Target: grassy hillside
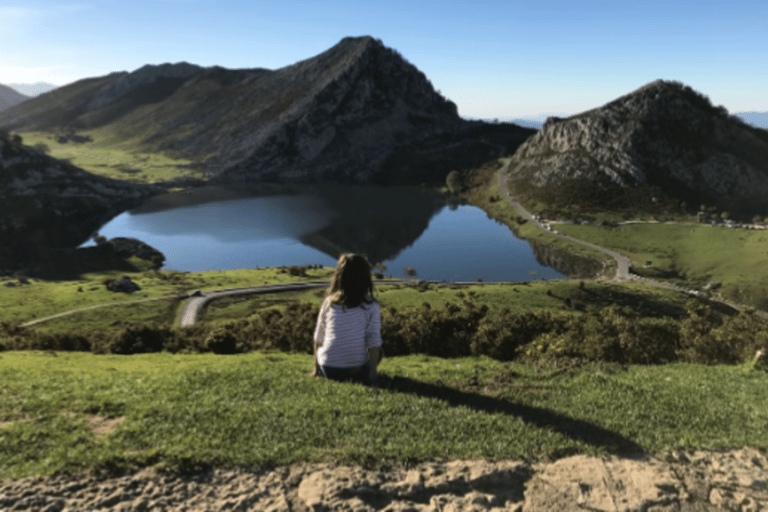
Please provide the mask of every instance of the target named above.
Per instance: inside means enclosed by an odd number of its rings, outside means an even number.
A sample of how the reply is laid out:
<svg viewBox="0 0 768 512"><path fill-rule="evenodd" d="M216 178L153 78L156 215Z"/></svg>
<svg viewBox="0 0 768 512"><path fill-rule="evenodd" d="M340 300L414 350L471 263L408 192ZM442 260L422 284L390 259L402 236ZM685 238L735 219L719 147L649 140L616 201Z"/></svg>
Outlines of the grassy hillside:
<svg viewBox="0 0 768 512"><path fill-rule="evenodd" d="M183 177L201 178L203 174L187 166L192 162L186 159L176 159L164 154L146 151L140 141L139 137L125 139L115 136L108 127L100 129L79 131L78 135L91 138L91 142L77 143L73 142L59 143L57 134L42 132L20 132L25 144L31 146L46 145L48 154L58 159L67 160L79 167L95 174L116 179L145 183L151 183Z"/></svg>
<svg viewBox="0 0 768 512"><path fill-rule="evenodd" d="M768 411L753 404L768 402L768 374L740 366L676 365L622 368L615 365L555 367L502 363L486 358L441 359L422 355L384 359L378 388L310 378L311 356L266 351L235 356L157 354L125 356L98 356L82 353L15 352L0 355L0 379L3 383L0 411L0 479L95 468L128 468L150 465L179 470L213 466L267 467L299 461L339 461L377 467L391 463L406 464L429 459L547 459L575 453L597 454L651 452L689 448L766 447L765 430Z"/></svg>
<svg viewBox="0 0 768 512"><path fill-rule="evenodd" d="M699 225L635 224L622 225L615 228L566 224L558 224L557 229L566 234L616 249L633 259L636 273L656 278L668 276L674 280L683 280L690 285L702 287L711 281L718 281L723 284L721 293L730 299L764 309L768 308L768 232Z"/></svg>

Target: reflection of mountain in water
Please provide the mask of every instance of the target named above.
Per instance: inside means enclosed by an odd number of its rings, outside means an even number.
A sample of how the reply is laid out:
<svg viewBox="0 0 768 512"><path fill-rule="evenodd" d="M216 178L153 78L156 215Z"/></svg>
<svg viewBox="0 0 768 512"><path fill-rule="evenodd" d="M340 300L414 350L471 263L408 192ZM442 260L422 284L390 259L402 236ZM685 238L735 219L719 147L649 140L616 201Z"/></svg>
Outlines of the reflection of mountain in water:
<svg viewBox="0 0 768 512"><path fill-rule="evenodd" d="M403 250L415 242L427 228L432 217L445 206L444 198L438 194L413 188L399 187L394 188L321 186L315 189L315 193L326 201L337 214L335 221L319 231L300 237L301 242L336 258L343 252L356 252L366 254L371 263L394 259Z"/></svg>
<svg viewBox="0 0 768 512"><path fill-rule="evenodd" d="M411 187L382 188L378 187L318 185L311 187L274 187L242 188L212 187L154 197L142 206L130 211L132 223L148 232L187 236L211 236L221 241L232 242L260 239L293 238L336 259L342 252L357 252L366 254L372 263L393 259L404 249L411 245L427 228L430 220L445 204L443 197L437 193Z"/></svg>

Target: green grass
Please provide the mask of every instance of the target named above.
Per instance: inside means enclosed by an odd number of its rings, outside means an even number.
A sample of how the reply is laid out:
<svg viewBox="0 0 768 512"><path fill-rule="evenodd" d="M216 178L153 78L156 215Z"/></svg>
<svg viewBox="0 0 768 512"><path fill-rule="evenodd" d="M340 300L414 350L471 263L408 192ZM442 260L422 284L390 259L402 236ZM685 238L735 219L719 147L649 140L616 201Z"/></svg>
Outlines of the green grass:
<svg viewBox="0 0 768 512"><path fill-rule="evenodd" d="M665 272L676 272L690 284L702 286L713 280L723 283L722 293L733 300L764 307L768 304L768 240L768 232L724 228L705 225L643 224L627 224L616 228L563 224L556 226L561 232L621 251L632 259L638 271L653 276L654 270ZM651 262L650 270L645 268L647 260Z"/></svg>
<svg viewBox="0 0 768 512"><path fill-rule="evenodd" d="M169 327L175 325L183 300L177 296L199 289L204 291L305 280L329 280L332 272L331 268L309 269L305 278L293 277L277 268L198 272L154 271L127 274L143 289L131 294L109 292L103 284L104 279L122 277L124 273L111 272L83 275L81 280L67 281L31 280L30 284L12 288L0 287L0 307L4 311L3 320L15 324L86 307L117 303L56 318L29 327L44 332L81 331L92 329L107 329L129 324L150 324ZM376 295L383 307L405 308L422 306L425 302L435 309L444 308L446 303L458 303L464 300L487 305L492 312L508 308L517 313L544 310L570 309L565 306L566 299L583 305L585 311L594 311L611 304L628 305L646 315L657 316L658 310L675 317L683 308L689 296L636 283L617 284L590 281L582 290L579 281L554 280L503 284L481 284L464 287L445 285L431 285L425 290L405 285L376 285ZM283 308L292 302L307 301L319 306L323 299L324 288L303 291L293 291L223 298L210 302L200 317L201 322L213 324L244 319L267 307ZM135 302L153 298L162 298L157 301Z"/></svg>
<svg viewBox="0 0 768 512"><path fill-rule="evenodd" d="M547 459L573 453L602 454L641 450L652 452L681 448L767 447L768 411L761 404L768 402L768 374L742 367L679 365L621 368L613 365L561 368L505 364L485 358L445 359L417 356L384 359L381 368L382 388L370 388L307 377L312 356L268 352L234 356L157 354L125 356L96 356L84 353L5 352L0 357L0 479L100 467L131 467L149 465L181 469L205 465L263 467L300 461L336 461L375 465L450 458ZM88 426L110 418L122 420L111 433L97 437Z"/></svg>
<svg viewBox="0 0 768 512"><path fill-rule="evenodd" d="M113 135L108 129L80 131L77 135L89 135L94 141L85 143L58 143L54 134L41 132L21 132L24 144L32 146L39 143L46 144L49 148L49 154L55 158L68 160L73 164L94 174L127 181L150 183L181 177L202 177L199 172L177 166L191 164L190 160L173 158L163 154L143 150L139 139L125 139ZM133 173L129 170L139 170Z"/></svg>
<svg viewBox="0 0 768 512"><path fill-rule="evenodd" d="M156 271L126 273L122 272L102 272L82 275L80 279L63 281L30 279L30 284L13 287L0 287L0 308L3 312L2 320L14 324L54 315L62 312L106 303L125 302L125 305L111 306L60 318L39 324L36 329L55 331L79 329L83 327L107 327L120 323L142 323L158 321L167 325L173 322L172 316L166 311L170 307L177 307L181 304L175 297L179 294L190 293L197 289L204 291L279 283L313 280L327 280L334 270L329 268L309 269L306 277L293 277L277 268L254 269L198 272ZM140 291L130 294L109 292L103 283L104 279L115 279L127 275L141 287ZM126 304L133 301L170 296L167 302L170 306L155 302L140 304Z"/></svg>

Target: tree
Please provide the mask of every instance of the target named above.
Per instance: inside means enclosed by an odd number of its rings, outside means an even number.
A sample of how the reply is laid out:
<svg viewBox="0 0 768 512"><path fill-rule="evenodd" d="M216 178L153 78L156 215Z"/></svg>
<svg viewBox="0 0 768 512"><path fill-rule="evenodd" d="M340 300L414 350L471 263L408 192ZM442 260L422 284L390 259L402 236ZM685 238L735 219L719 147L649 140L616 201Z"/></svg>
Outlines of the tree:
<svg viewBox="0 0 768 512"><path fill-rule="evenodd" d="M722 212L720 216L722 220L728 220L730 217L730 213L728 212Z"/></svg>

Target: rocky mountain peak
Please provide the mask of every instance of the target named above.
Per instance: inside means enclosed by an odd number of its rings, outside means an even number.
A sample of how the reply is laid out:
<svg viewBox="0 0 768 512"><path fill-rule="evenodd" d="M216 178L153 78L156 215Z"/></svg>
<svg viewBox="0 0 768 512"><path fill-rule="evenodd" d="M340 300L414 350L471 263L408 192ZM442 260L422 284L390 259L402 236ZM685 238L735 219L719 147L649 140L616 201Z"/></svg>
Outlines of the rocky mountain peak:
<svg viewBox="0 0 768 512"><path fill-rule="evenodd" d="M95 96L88 106L90 110L98 109L115 102L124 96L144 85L150 85L161 79L173 79L177 84L204 73L205 68L184 62L173 64L167 63L159 65L146 65L130 73L124 74L116 81Z"/></svg>
<svg viewBox="0 0 768 512"><path fill-rule="evenodd" d="M747 125L735 116L730 116L724 107L714 107L706 96L679 82L656 80L601 107L565 119L549 118L536 135L524 143L513 156L512 179L532 189L533 194L546 195L555 188L574 181L590 182L599 188L645 189L696 205L704 203L715 204L725 208L750 207L764 202L768 189L768 132Z"/></svg>

